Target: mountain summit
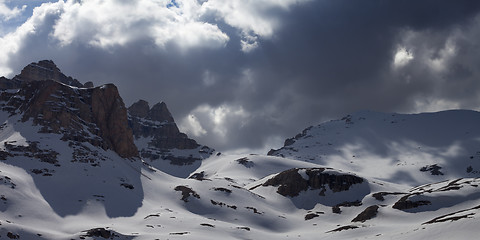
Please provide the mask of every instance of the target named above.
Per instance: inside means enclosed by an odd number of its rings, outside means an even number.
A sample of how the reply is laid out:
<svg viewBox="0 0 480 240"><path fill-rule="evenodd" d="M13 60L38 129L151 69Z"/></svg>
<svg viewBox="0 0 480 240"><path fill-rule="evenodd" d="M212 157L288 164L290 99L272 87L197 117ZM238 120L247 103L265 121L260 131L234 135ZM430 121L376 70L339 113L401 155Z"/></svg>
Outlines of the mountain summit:
<svg viewBox="0 0 480 240"><path fill-rule="evenodd" d="M91 82L87 82L86 84L82 84L77 80L62 73L52 60L41 60L43 61L35 62L31 63L24 68L23 69L20 74L17 75L12 79L8 81L6 78L0 79L0 88L6 89L9 88L18 88L23 83L36 81L51 80L65 84L71 86L80 88L85 87L93 87Z"/></svg>

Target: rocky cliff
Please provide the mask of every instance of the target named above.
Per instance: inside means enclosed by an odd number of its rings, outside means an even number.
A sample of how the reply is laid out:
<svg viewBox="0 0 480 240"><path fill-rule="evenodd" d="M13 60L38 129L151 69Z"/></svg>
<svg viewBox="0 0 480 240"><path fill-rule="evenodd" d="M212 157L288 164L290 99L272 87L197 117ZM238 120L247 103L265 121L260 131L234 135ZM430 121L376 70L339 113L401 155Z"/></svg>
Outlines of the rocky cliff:
<svg viewBox="0 0 480 240"><path fill-rule="evenodd" d="M122 157L127 158L140 156L145 159L158 163L164 164L164 160L170 165L185 166L208 157L214 150L201 145L180 131L165 103L157 103L150 108L148 102L141 100L133 104L127 111L116 87L112 84L94 87L92 81L82 84L77 80L62 73L52 60L43 60L28 65L17 75L11 79L0 77L0 92L1 109L11 115L18 115L23 122L31 120L34 126L40 126L40 133L53 133L62 135L62 140L67 141L73 146L82 143L87 143L105 150L112 150ZM78 155L87 155L88 149L82 147L75 151L73 158L76 159ZM157 164L156 167L169 172ZM88 162L95 162L91 158Z"/></svg>
<svg viewBox="0 0 480 240"><path fill-rule="evenodd" d="M18 114L22 115L22 121L32 120L34 125L41 125L41 133L54 133L63 134L62 139L66 141L87 142L95 146L99 146L106 150L111 149L123 157L134 157L138 155L131 131L128 127L126 109L116 87L111 84L89 89L78 89L50 80L44 81L34 81L26 83L17 92L3 91L0 96L2 110L14 115Z"/></svg>
<svg viewBox="0 0 480 240"><path fill-rule="evenodd" d="M170 164L179 165L189 165L210 155L214 151L206 146L201 146L194 140L190 138L179 130L172 116L164 102L156 103L151 109L147 101L139 100L133 104L128 108L129 116L129 125L132 129L141 157L152 161L159 160L168 160Z"/></svg>
<svg viewBox="0 0 480 240"><path fill-rule="evenodd" d="M75 145L75 142L86 142L107 150L113 150L122 157L128 158L138 156L138 152L133 140L132 132L127 123L127 110L115 85L109 84L98 87L88 88L78 88L83 86L80 82L70 77L66 77L56 66L53 61L45 60L36 63L32 63L23 69L21 73L10 80L5 78L1 79L4 87L8 89L19 89L0 92L0 106L3 111L9 112L11 116L20 115L23 122L30 120L36 125L41 126L40 133L55 133L63 135L62 139Z"/></svg>

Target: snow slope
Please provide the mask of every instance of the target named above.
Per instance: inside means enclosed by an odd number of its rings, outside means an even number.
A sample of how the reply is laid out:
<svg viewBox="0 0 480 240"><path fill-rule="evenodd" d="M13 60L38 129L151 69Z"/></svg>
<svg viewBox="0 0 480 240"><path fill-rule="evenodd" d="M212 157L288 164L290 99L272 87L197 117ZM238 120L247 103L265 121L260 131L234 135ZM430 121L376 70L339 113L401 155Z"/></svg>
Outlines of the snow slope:
<svg viewBox="0 0 480 240"><path fill-rule="evenodd" d="M203 171L215 174L202 180L177 178L146 167L142 168L141 185L144 193L141 205L133 214L121 217L110 216L105 209L105 202L93 200L87 203L79 213L65 216L60 216L43 197L31 175L23 169L1 162L2 175L8 176L15 185L14 189L6 182L0 188L6 199L0 220L0 233L3 238L9 232L20 235L22 239L77 239L93 228L103 228L115 234L114 239L259 239L267 237L275 239L316 239L320 236L326 239L372 238L379 239L418 239L431 238L444 239L452 237L459 239L471 239L476 236L478 223L477 215L480 204L478 193L479 179L461 179L457 181L449 181L413 188L409 188L369 178L362 184L369 191L347 191L346 195L338 197L329 188L326 197L342 203L344 197L361 201L361 205L356 206L340 205L340 213L334 213L332 204L317 204L306 208L298 207L296 203L303 200L322 199L316 190L302 191L298 197L286 197L277 193L277 188L273 186L261 186L251 189L277 174L272 174L254 181L262 173L269 174L272 170L251 168L246 172L242 164L232 165L239 157L209 158L210 164L201 167ZM393 207L406 195L409 201L430 201L430 204L408 209L397 209ZM283 159L264 156L244 156L257 166L267 166ZM378 206L376 217L364 221L352 222L360 213L370 206ZM226 172L243 176L250 173L251 183L243 187L242 182L222 177ZM297 165L297 161L288 162L284 160L283 165L274 169L280 171ZM104 189L103 196L110 196L115 189ZM177 186L184 186L186 190L185 198ZM345 174L341 171L332 169L328 173L337 174ZM225 165L219 169L218 165ZM58 176L57 180L64 180Z"/></svg>

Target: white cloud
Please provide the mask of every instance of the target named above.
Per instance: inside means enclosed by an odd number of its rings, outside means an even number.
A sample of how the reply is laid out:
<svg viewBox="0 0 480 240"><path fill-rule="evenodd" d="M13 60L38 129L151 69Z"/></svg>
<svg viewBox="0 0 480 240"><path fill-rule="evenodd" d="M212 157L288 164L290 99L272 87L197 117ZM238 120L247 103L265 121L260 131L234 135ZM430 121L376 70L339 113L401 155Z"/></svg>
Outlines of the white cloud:
<svg viewBox="0 0 480 240"><path fill-rule="evenodd" d="M0 20L7 21L18 16L25 10L26 6L27 5L23 5L21 8L17 7L11 8L6 5L6 1L4 0L0 0Z"/></svg>
<svg viewBox="0 0 480 240"><path fill-rule="evenodd" d="M47 31L48 39L41 39L43 43L58 49L73 44L97 47L108 51L114 47L123 46L138 40L152 43L161 49L174 46L184 52L192 48L224 48L231 38L219 28L215 21L221 20L227 24L239 30L241 49L245 52L250 52L257 48L259 38L267 38L271 37L280 24L278 17L269 11L277 9L288 10L292 5L311 0L251 0L243 1L237 0L227 1L211 0L207 1L187 0L176 0L174 5L171 0L143 0L129 1L107 0L69 0L54 2L46 2L39 6L37 1L31 6L36 6L31 17L15 30L0 37L0 75L7 75L12 73L8 66L9 56L18 52L22 45L40 30ZM21 13L26 8L8 8L4 0L0 0L0 18L9 19ZM215 16L217 20L205 21L211 16Z"/></svg>
<svg viewBox="0 0 480 240"><path fill-rule="evenodd" d="M280 20L274 15L269 12L275 9L288 10L292 5L310 1L311 0L231 0L227 1L221 0L210 0L202 4L202 10L204 14L213 14L218 18L224 20L227 24L240 30L242 38L241 43L242 50L245 52L249 52L258 47L257 37L271 38L275 31L280 25Z"/></svg>
<svg viewBox="0 0 480 240"><path fill-rule="evenodd" d="M446 70L448 65L449 65L450 59L451 59L455 56L456 52L456 47L453 39L452 38L448 39L444 47L445 48L440 49L437 54L430 54L433 55L438 55L434 57L430 57L427 62L431 69L436 72L442 72Z"/></svg>
<svg viewBox="0 0 480 240"><path fill-rule="evenodd" d="M395 51L393 66L396 69L400 69L413 61L417 64L423 65L433 73L436 74L445 72L450 64L452 59L454 59L457 54L457 42L462 39L462 34L460 30L454 30L447 36L433 32L427 31L422 31L404 30L400 33L401 37L396 53Z"/></svg>
<svg viewBox="0 0 480 240"><path fill-rule="evenodd" d="M193 114L191 114L186 117L180 122L180 128L184 131L188 133L190 135L192 135L196 137L202 136L208 133L207 132L203 127L202 127L200 123L197 119Z"/></svg>
<svg viewBox="0 0 480 240"><path fill-rule="evenodd" d="M203 104L194 109L187 117L183 119L179 127L188 134L191 134L195 136L201 136L207 133L213 135L218 139L223 139L227 136L229 136L229 130L234 124L236 128L240 128L248 121L250 114L245 111L243 107L224 104L217 107L213 107L207 104Z"/></svg>
<svg viewBox="0 0 480 240"><path fill-rule="evenodd" d="M414 56L412 52L407 50L405 47L399 47L394 57L394 59L393 64L394 68L398 68L402 67L406 65L412 60L414 59Z"/></svg>
<svg viewBox="0 0 480 240"><path fill-rule="evenodd" d="M195 0L177 0L178 7L169 5L170 1L158 1L142 0L126 2L95 0L86 0L81 2L69 1L65 4L64 13L56 24L53 36L58 39L64 46L76 41L87 42L92 45L105 48L117 45L124 45L137 39L151 38L158 46L163 47L170 41L183 49L200 46L214 47L223 47L230 38L215 25L201 21L197 12L200 6Z"/></svg>
<svg viewBox="0 0 480 240"><path fill-rule="evenodd" d="M56 3L46 3L42 5L42 7L37 8L33 11L33 15L24 23L20 26L13 32L11 32L0 38L0 76L7 76L12 74L12 70L8 66L8 61L11 55L17 53L22 46L24 41L30 36L36 34L38 30L44 28L45 20L46 16L58 15L61 8L62 8L63 2L60 1Z"/></svg>
<svg viewBox="0 0 480 240"><path fill-rule="evenodd" d="M458 102L454 101L450 101L445 99L430 97L426 98L417 99L414 104L414 112L436 112L451 109L458 109L460 108L460 104Z"/></svg>

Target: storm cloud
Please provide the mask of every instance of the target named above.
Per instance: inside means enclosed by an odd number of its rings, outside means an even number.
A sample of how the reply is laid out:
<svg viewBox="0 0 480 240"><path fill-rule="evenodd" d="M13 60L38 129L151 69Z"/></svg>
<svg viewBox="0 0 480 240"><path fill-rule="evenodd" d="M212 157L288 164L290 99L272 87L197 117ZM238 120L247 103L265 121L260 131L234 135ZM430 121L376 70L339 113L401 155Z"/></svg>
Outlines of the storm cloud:
<svg viewBox="0 0 480 240"><path fill-rule="evenodd" d="M15 6L12 1L0 1L0 75L11 77L20 71L26 64L43 59L52 59L65 74L73 76L83 82L91 81L98 85L111 82L117 85L127 106L141 98L153 103L165 101L181 129L199 142L223 151L264 151L270 147L279 148L285 138L292 136L306 127L360 110L407 113L462 108L479 110L480 92L480 46L480 2L428 0L423 1L269 0L243 1L195 0L159 1L86 0L51 2L29 6L25 0Z"/></svg>

